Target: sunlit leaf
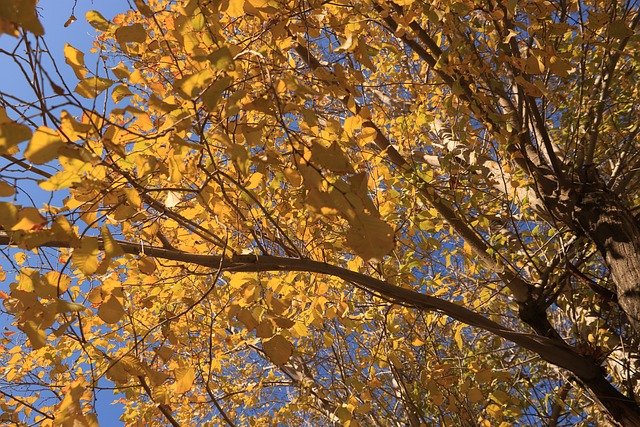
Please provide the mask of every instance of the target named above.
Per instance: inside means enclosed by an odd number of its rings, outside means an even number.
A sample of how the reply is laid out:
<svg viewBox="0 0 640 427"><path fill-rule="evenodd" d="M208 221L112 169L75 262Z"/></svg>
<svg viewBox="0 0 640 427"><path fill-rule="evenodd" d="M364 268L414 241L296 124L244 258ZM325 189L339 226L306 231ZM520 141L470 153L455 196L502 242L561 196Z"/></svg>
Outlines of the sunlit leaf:
<svg viewBox="0 0 640 427"><path fill-rule="evenodd" d="M121 247L111 234L110 229L106 226L101 226L101 234L105 252L106 256L110 258L116 257L120 256L124 254L124 252Z"/></svg>
<svg viewBox="0 0 640 427"><path fill-rule="evenodd" d="M154 262L153 258L143 256L138 259L137 266L141 273L148 274L153 274L156 270L157 267L155 262Z"/></svg>
<svg viewBox="0 0 640 427"><path fill-rule="evenodd" d="M99 264L98 259L99 250L98 249L98 240L95 238L84 238L81 242L81 247L74 249L72 256L72 263L85 275L92 275L97 269Z"/></svg>
<svg viewBox="0 0 640 427"><path fill-rule="evenodd" d="M68 313L81 312L87 308L82 304L66 301L61 299L57 299L56 304L56 312L61 313Z"/></svg>
<svg viewBox="0 0 640 427"><path fill-rule="evenodd" d="M11 227L12 230L36 230L42 227L47 221L41 214L37 208L28 207L21 209L18 213L18 220L16 224Z"/></svg>
<svg viewBox="0 0 640 427"><path fill-rule="evenodd" d="M47 127L43 126L38 128L32 137L24 153L25 157L32 162L36 164L44 164L58 157L58 149L64 145L57 132Z"/></svg>
<svg viewBox="0 0 640 427"><path fill-rule="evenodd" d="M239 17L244 14L244 6L245 0L229 0L227 10L226 8L226 13L230 16L235 18Z"/></svg>
<svg viewBox="0 0 640 427"><path fill-rule="evenodd" d="M212 81L213 77L211 70L206 69L197 73L190 75L179 80L175 84L188 98L192 98L199 95L202 91L206 89L208 84Z"/></svg>
<svg viewBox="0 0 640 427"><path fill-rule="evenodd" d="M81 80L74 90L77 93L85 98L92 99L96 97L101 93L109 88L114 82L109 79L97 77L84 78L86 79Z"/></svg>
<svg viewBox="0 0 640 427"><path fill-rule="evenodd" d="M67 43L64 48L65 62L72 68L78 79L84 79L87 73L84 60L84 53L75 48Z"/></svg>
<svg viewBox="0 0 640 427"><path fill-rule="evenodd" d="M176 368L174 371L175 379L174 389L175 393L180 394L188 392L192 388L195 378L195 370L191 367L184 367L180 368Z"/></svg>
<svg viewBox="0 0 640 427"><path fill-rule="evenodd" d="M107 20L103 17L101 13L95 10L92 10L87 12L85 16L88 23L93 27L98 30L103 31L108 31L112 24Z"/></svg>
<svg viewBox="0 0 640 427"><path fill-rule="evenodd" d="M14 148L17 144L30 138L31 136L31 130L25 125L16 123L7 116L5 108L0 107L0 153L10 153L14 152Z"/></svg>

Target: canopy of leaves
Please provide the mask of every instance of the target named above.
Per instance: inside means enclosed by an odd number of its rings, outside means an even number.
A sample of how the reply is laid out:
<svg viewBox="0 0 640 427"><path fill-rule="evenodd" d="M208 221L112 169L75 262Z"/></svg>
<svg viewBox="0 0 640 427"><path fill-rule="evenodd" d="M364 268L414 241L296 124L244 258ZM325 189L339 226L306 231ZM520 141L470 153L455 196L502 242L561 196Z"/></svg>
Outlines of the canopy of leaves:
<svg viewBox="0 0 640 427"><path fill-rule="evenodd" d="M135 8L112 18L92 10L85 18L96 30L97 66L68 40L62 65L50 60L34 0L13 0L0 3L0 38L16 37L15 51L0 51L3 60L20 64L34 91L32 100L0 91L0 244L4 245L2 307L9 320L0 343L0 421L9 425L96 426L95 392L113 388L127 425L226 426L254 425L400 426L639 425L640 242L639 193L640 8L636 2L564 0L395 0L134 0Z"/></svg>

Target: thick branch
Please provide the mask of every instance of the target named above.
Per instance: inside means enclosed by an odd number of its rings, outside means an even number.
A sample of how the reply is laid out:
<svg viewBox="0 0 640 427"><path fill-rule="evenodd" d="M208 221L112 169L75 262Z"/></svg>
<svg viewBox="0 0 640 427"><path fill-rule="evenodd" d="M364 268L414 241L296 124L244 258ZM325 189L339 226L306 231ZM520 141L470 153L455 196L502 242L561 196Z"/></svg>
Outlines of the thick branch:
<svg viewBox="0 0 640 427"><path fill-rule="evenodd" d="M617 414L638 423L629 425L640 425L640 409L635 402L622 394L609 383L599 365L575 352L572 348L562 341L532 334L513 331L479 314L457 304L394 285L382 280L337 266L308 259L279 257L266 255L236 255L229 257L213 254L209 255L195 254L169 249L145 246L124 242L117 242L126 254L144 254L153 257L199 265L215 270L239 272L295 271L324 274L340 278L367 292L394 303L424 311L437 311L465 324L485 330L533 352L546 361L570 371L592 390L599 400L613 415ZM52 241L40 246L42 247L70 248L69 243ZM8 235L0 235L0 245L8 245L12 243Z"/></svg>

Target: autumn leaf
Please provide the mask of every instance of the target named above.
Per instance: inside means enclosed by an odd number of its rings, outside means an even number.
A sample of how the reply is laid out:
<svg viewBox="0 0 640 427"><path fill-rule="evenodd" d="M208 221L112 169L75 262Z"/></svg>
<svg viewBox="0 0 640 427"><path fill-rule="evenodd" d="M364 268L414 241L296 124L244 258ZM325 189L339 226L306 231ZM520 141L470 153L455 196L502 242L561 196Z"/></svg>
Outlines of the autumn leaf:
<svg viewBox="0 0 640 427"><path fill-rule="evenodd" d="M0 276L3 319L0 344L1 417L28 425L97 426L96 392L112 389L118 413L106 414L127 423L198 425L220 419L229 425L317 424L464 425L640 425L639 372L640 302L638 138L638 5L632 2L443 2L390 1L360 2L278 2L273 0L171 1L134 0L116 12L101 7L86 14L94 39L79 49L82 25L61 25L42 39L38 16L56 15L57 2L0 0L2 54L19 73L8 73L0 95L0 241L5 259ZM57 68L52 36L63 37L64 70Z"/></svg>
<svg viewBox="0 0 640 427"><path fill-rule="evenodd" d="M7 197L12 196L15 192L15 188L11 185L6 182L7 181L0 180L0 197Z"/></svg>
<svg viewBox="0 0 640 427"><path fill-rule="evenodd" d="M389 225L379 218L371 215L362 213L350 222L350 228L346 235L346 241L350 248L358 255L365 260L374 259L381 259L394 249L394 231Z"/></svg>
<svg viewBox="0 0 640 427"><path fill-rule="evenodd" d="M106 226L101 227L101 232L105 253L107 257L112 258L120 256L124 254L124 252L118 243L113 237L108 227Z"/></svg>
<svg viewBox="0 0 640 427"><path fill-rule="evenodd" d="M98 309L98 315L105 323L110 324L115 324L121 320L125 313L124 309L122 305L116 296L110 295L106 301L102 302Z"/></svg>
<svg viewBox="0 0 640 427"><path fill-rule="evenodd" d="M92 10L87 12L85 16L88 23L93 27L98 30L103 31L108 31L112 24L107 20L103 17L101 13L95 10Z"/></svg>
<svg viewBox="0 0 640 427"><path fill-rule="evenodd" d="M33 135L24 153L25 157L32 162L36 164L44 164L58 157L58 148L63 146L64 144L56 132L48 127L39 127Z"/></svg>
<svg viewBox="0 0 640 427"><path fill-rule="evenodd" d="M71 259L74 265L85 275L92 275L97 269L99 264L98 259L98 240L95 238L88 239L86 238L81 241L81 247L74 249Z"/></svg>
<svg viewBox="0 0 640 427"><path fill-rule="evenodd" d="M311 156L310 163L319 167L323 167L335 172L344 172L349 173L353 172L353 168L351 165L349 160L337 143L332 143L329 147L325 147L321 144L314 142L311 149Z"/></svg>
<svg viewBox="0 0 640 427"><path fill-rule="evenodd" d="M281 366L288 362L293 352L293 346L286 338L279 334L277 334L267 340L263 340L263 350L269 359L276 365Z"/></svg>
<svg viewBox="0 0 640 427"><path fill-rule="evenodd" d="M25 323L22 328L28 337L31 345L34 350L41 348L46 345L46 337L47 335L45 331L39 328L35 322L30 320Z"/></svg>
<svg viewBox="0 0 640 427"><path fill-rule="evenodd" d="M64 300L58 298L55 304L56 312L61 313L74 313L83 311L86 307L82 304L71 302Z"/></svg>
<svg viewBox="0 0 640 427"><path fill-rule="evenodd" d="M86 98L91 99L95 98L110 87L114 82L109 79L98 77L89 77L81 80L74 90L78 94Z"/></svg>
<svg viewBox="0 0 640 427"><path fill-rule="evenodd" d="M137 264L138 268L142 273L147 274L153 274L156 270L156 265L153 259L149 257L143 256L141 256L138 260Z"/></svg>
<svg viewBox="0 0 640 427"><path fill-rule="evenodd" d="M226 13L230 16L235 18L239 17L244 14L244 6L245 0L229 0L228 2L228 6L226 10Z"/></svg>
<svg viewBox="0 0 640 427"><path fill-rule="evenodd" d="M137 43L141 43L145 41L147 36L146 32L142 24L138 23L129 26L124 26L120 27L115 30L115 36L117 41L122 44L132 42Z"/></svg>
<svg viewBox="0 0 640 427"><path fill-rule="evenodd" d="M38 19L36 8L37 0L5 0L0 7L0 36L4 33L17 37L19 34L18 29L22 29L30 32L39 37L45 33L42 25Z"/></svg>
<svg viewBox="0 0 640 427"><path fill-rule="evenodd" d="M195 370L191 367L182 367L174 369L175 382L174 387L174 392L178 394L182 394L190 391L193 385L195 378Z"/></svg>
<svg viewBox="0 0 640 427"><path fill-rule="evenodd" d="M470 389L467 393L467 397L470 402L475 403L480 401L484 399L484 396L481 390L477 388L472 388L474 389Z"/></svg>
<svg viewBox="0 0 640 427"><path fill-rule="evenodd" d="M67 43L64 48L65 62L72 68L78 79L84 79L87 73L84 60L84 53Z"/></svg>
<svg viewBox="0 0 640 427"><path fill-rule="evenodd" d="M6 113L6 109L0 107L0 153L11 153L14 151L14 147L19 143L30 138L31 136L31 131L26 125L18 124L9 118Z"/></svg>
<svg viewBox="0 0 640 427"><path fill-rule="evenodd" d="M27 231L40 229L47 221L40 213L38 209L31 207L21 209L18 213L18 222L10 228L15 231L18 230L27 230Z"/></svg>

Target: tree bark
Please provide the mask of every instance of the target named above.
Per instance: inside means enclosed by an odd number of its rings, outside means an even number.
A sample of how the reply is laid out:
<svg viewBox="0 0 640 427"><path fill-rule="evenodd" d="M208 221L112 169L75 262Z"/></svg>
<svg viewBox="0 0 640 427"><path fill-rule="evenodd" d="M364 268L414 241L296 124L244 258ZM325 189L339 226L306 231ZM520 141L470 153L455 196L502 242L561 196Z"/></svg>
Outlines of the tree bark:
<svg viewBox="0 0 640 427"><path fill-rule="evenodd" d="M640 335L640 228L636 220L615 195L609 192L600 185L586 184L579 195L574 211L574 217L580 227L596 245L608 268L615 284L619 304L627 315L630 322L635 331Z"/></svg>

